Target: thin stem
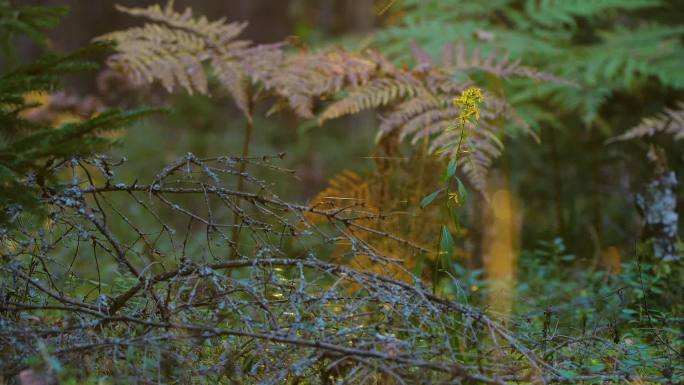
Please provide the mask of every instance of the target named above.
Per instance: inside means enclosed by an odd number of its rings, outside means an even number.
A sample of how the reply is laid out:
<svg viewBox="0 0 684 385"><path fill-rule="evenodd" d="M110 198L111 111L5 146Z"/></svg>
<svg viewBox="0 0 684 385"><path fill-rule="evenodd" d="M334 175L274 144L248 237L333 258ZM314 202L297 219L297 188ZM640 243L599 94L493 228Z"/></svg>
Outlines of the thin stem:
<svg viewBox="0 0 684 385"><path fill-rule="evenodd" d="M248 113L244 134L242 154L243 159L247 159L249 156L249 151L253 127L252 111L253 109L253 100L251 90L248 88L248 103L247 107ZM239 210L234 211L233 227L231 237L229 259L234 259L238 253L238 245L241 227L241 218L239 215ZM247 162L244 161L240 163L238 184L237 191L244 191L245 177ZM236 204L239 209L240 201L238 197Z"/></svg>

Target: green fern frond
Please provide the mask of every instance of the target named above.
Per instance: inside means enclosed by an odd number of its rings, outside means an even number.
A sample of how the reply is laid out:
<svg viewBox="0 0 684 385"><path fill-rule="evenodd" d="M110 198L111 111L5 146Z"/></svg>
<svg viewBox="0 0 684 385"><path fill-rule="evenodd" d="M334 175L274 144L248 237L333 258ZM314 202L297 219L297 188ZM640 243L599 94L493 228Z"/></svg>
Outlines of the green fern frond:
<svg viewBox="0 0 684 385"><path fill-rule="evenodd" d="M568 87L568 83L531 85L518 81L504 83L505 93L516 107L538 112L526 117L537 127L541 121L553 120L549 113L560 111L576 116L588 125L594 124L603 106L610 101L610 95L637 89L653 79L657 79L661 85L678 89L684 88L684 72L680 70L684 57L683 32L681 25L654 24L651 16L654 12L667 13L673 4L660 0L519 0L488 2L444 0L438 2L406 1L404 11L394 7L395 24L375 34L375 43L397 60L409 60L403 48L407 40L414 39L433 55L438 53L442 45L458 37L461 43L459 48L466 58L473 57L480 70L500 77L505 66L487 60L498 52L509 52L512 63L525 63L523 69L515 74L548 80L568 79L579 84L580 88ZM526 70L528 65L544 73L549 73L562 79L551 79ZM528 108L532 104L541 102L546 105L546 109ZM468 60L462 60L461 68L469 71ZM557 125L565 122L556 121L551 123Z"/></svg>
<svg viewBox="0 0 684 385"><path fill-rule="evenodd" d="M525 13L532 20L542 26L547 27L556 27L559 25L563 25L575 27L577 18L581 17L588 18L594 17L607 11L622 10L638 10L656 7L662 5L662 0L631 0L627 1L621 0L527 0L525 3Z"/></svg>
<svg viewBox="0 0 684 385"><path fill-rule="evenodd" d="M680 40L684 35L684 27L678 26L665 26L647 25L634 29L617 28L613 31L600 33L602 40L601 44L580 49L577 53L576 61L579 73L584 74L584 81L588 84L597 84L619 80L622 87L630 87L637 81L642 81L651 76L658 78L662 84L678 88L684 87L684 75L679 69L684 59L684 46Z"/></svg>
<svg viewBox="0 0 684 385"><path fill-rule="evenodd" d="M522 65L520 60L511 61L508 56L502 56L493 50L484 57L478 47L475 47L469 55L463 40L459 40L455 50L454 57L449 61L454 63L452 69L459 71L479 71L491 74L502 79L509 79L513 77L519 77L526 78L543 82L550 82L567 85L576 86L575 82L540 71L534 68Z"/></svg>
<svg viewBox="0 0 684 385"><path fill-rule="evenodd" d="M438 17L446 18L461 17L468 18L487 17L491 17L492 12L515 4L518 0L490 0L486 2L457 0L453 1L435 0L401 0L393 10L403 15L408 23L415 21L423 16L427 16L431 19ZM459 7L454 7L455 3Z"/></svg>

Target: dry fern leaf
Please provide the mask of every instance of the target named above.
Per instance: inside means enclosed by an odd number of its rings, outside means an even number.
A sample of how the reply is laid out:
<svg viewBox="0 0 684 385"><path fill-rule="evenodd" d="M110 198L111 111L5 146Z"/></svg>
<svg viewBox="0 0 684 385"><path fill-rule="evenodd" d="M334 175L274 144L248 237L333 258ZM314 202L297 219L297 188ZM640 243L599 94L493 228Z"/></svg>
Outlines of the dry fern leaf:
<svg viewBox="0 0 684 385"><path fill-rule="evenodd" d="M420 239L426 226L417 227L418 233L406 232L413 228L408 224L404 215L387 215L380 218L382 204L384 211L386 205L393 206L397 204L396 200L387 202L383 201L378 184L383 182L377 178L361 176L351 170L344 170L330 179L326 188L316 195L310 202L309 207L334 213L338 218L343 217L349 218L355 223L372 229L379 233L366 232L358 233L352 228L348 229L367 247L375 251L375 256L357 254L352 258L348 259L350 248L355 247L347 242L337 243L333 258L342 258L347 265L369 272L392 277L410 283L413 278L409 271L415 267L416 261L415 255L416 250L380 234L391 234L417 245L424 242ZM313 224L325 223L326 219L319 215L305 215L306 220ZM353 291L361 288L353 285L349 288ZM387 260L398 262L389 264ZM411 173L411 177L416 177L415 173Z"/></svg>
<svg viewBox="0 0 684 385"><path fill-rule="evenodd" d="M389 110L381 119L380 136L396 132L401 140L410 140L414 146L427 139L431 151L448 156L465 159L463 170L471 184L479 191L484 191L487 171L493 160L501 154L501 143L497 136L501 134L492 124L470 125L458 130L455 123L459 115L459 108L453 105L453 100L471 83L460 83L453 80L438 69L429 69L424 63L420 69L410 73L397 73L392 77L374 80L361 87L329 106L321 115L321 121L355 113L363 109L367 109L388 106ZM500 118L513 119L514 113L513 108L504 108L497 98L491 97L483 110L483 122L492 121ZM462 137L468 137L459 153L454 152Z"/></svg>
<svg viewBox="0 0 684 385"><path fill-rule="evenodd" d="M250 47L250 42L243 40L236 40L245 27L247 23L226 23L224 19L210 21L204 17L195 18L189 8L182 13L175 12L172 0L163 8L156 4L146 8L131 8L116 6L119 11L135 16L146 18L153 22L141 26L100 36L97 40L111 40L117 43L117 53L108 58L107 62L109 66L129 76L135 84L147 84L159 81L169 92L179 87L190 93L208 94L208 75L204 64L210 63L217 78L232 95L238 107L247 117L251 118L246 87L248 82L243 63L244 58L254 58L253 50L257 47ZM269 46L271 50L276 48Z"/></svg>
<svg viewBox="0 0 684 385"><path fill-rule="evenodd" d="M640 124L610 141L621 141L635 139L639 139L653 136L657 133L664 133L672 135L676 141L684 138L684 102L679 102L675 109L667 108L655 116L644 118Z"/></svg>
<svg viewBox="0 0 684 385"><path fill-rule="evenodd" d="M375 76L379 63L358 54L337 49L327 51L316 53L304 52L283 57L277 66L272 65L262 71L250 71L250 75L257 81L262 83L266 89L271 90L281 97L288 101L290 107L299 117L310 118L314 117L314 100L324 99L346 87L355 87L366 83Z"/></svg>
<svg viewBox="0 0 684 385"><path fill-rule="evenodd" d="M109 57L107 61L108 65L114 69L125 74L137 85L148 84L158 80L170 92L178 85L189 92L207 93L207 81L200 57L206 52L204 42L198 37L183 31L173 30L165 26L153 24L149 24L142 27L132 28L126 31L115 32L99 37L100 40L114 40L117 44L117 53Z"/></svg>
<svg viewBox="0 0 684 385"><path fill-rule="evenodd" d="M366 109L382 109L379 135L397 134L401 140L410 140L413 145L428 141L431 151L447 156L465 159L463 169L468 179L477 190L484 192L487 172L494 160L501 155L502 145L500 138L503 134L500 121L511 121L537 138L527 124L506 100L487 93L483 107L481 124L458 128L456 122L461 111L452 101L473 84L470 80L458 81L453 78L453 72L483 71L502 78L524 77L542 81L568 82L564 80L498 57L493 54L483 58L477 50L469 56L461 42L455 50L450 45L444 48L443 66L435 64L433 59L413 42L411 48L416 60L416 66L410 70L382 65L370 81L348 89L345 95L328 105L319 117L319 122L357 113Z"/></svg>
<svg viewBox="0 0 684 385"><path fill-rule="evenodd" d="M340 210L339 214L343 214L347 211L352 212L358 212L361 207L365 213L377 213L378 211L372 199L371 191L369 182L351 170L345 170L328 180L328 187L320 192L310 201L309 206L321 210L327 210L331 212L336 212ZM311 223L319 223L326 220L319 215L312 215L307 218Z"/></svg>
<svg viewBox="0 0 684 385"><path fill-rule="evenodd" d="M376 79L352 91L345 97L326 108L319 118L319 123L347 115L355 114L363 110L371 109L385 106L398 100L421 93L421 86L419 82L408 77L403 79L385 78Z"/></svg>
<svg viewBox="0 0 684 385"><path fill-rule="evenodd" d="M214 44L219 46L222 41L227 42L232 40L238 36L246 26L246 23L226 23L224 18L211 22L204 15L194 19L191 8L186 8L183 13L179 13L174 10L174 0L169 0L164 8L158 5L153 5L147 8L130 8L118 5L116 7L118 11L135 16L143 17L150 20L166 24L172 27L185 30L194 34L197 34L208 39L214 39Z"/></svg>
<svg viewBox="0 0 684 385"><path fill-rule="evenodd" d="M289 106L297 115L307 118L313 117L315 100L328 97L348 86L354 87L365 83L373 77L379 65L389 65L371 54L366 56L338 49L316 53L304 52L297 54L285 55L282 49L283 44L273 44L252 46L250 42L237 39L247 24L243 23L227 23L224 19L210 21L204 17L194 17L190 8L181 13L174 11L173 2L169 1L165 7L155 5L145 8L116 7L122 12L150 20L145 26L112 33L99 37L100 40L112 40L118 43L117 53L107 60L110 66L126 74L137 84L148 84L158 80L169 92L178 86L190 93L207 93L208 67L212 68L219 82L230 92L239 108L247 117L251 119L250 96L247 91L250 83L258 83L287 102Z"/></svg>

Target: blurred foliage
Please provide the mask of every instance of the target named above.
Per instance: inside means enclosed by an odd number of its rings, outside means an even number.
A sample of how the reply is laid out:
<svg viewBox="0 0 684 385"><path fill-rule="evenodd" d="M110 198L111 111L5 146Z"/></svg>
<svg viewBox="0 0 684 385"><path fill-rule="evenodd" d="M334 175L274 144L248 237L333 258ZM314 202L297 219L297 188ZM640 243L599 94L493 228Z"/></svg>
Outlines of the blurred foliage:
<svg viewBox="0 0 684 385"><path fill-rule="evenodd" d="M684 295L678 282L684 272L681 264L665 264L653 258L646 247L638 251L637 258L617 264L618 271L610 271L606 265L591 267L577 267L576 256L569 254L561 238L548 242L540 242L538 247L522 254L520 266L520 284L517 291L518 301L515 324L529 339L541 344L545 358L563 368L565 375L571 379L612 367L623 373L632 373L633 381L647 383L678 383L684 379L684 362L680 359L684 343L682 339L682 317L684 304L680 299ZM600 341L611 341L606 344L596 343Z"/></svg>
<svg viewBox="0 0 684 385"><path fill-rule="evenodd" d="M462 0L430 1L403 0L394 5L392 15L388 18L395 23L375 35L376 42L399 59L409 59L399 53L407 40L414 39L435 55L445 43L461 38L468 47L477 47L484 56L495 50L506 52L514 60L519 60L536 68L579 82L581 88L561 87L551 84L534 87L512 84L507 89L509 96L519 104L531 103L527 116L536 127L543 123L562 127L568 113L578 117L585 125L600 127L602 120L612 123L601 111L614 95L621 92L638 93L655 80L664 87L680 89L684 86L684 78L678 68L684 57L681 41L684 29L663 16L681 11L673 1L648 0L617 0L603 1L583 0L561 1L533 0L505 0L483 3Z"/></svg>
<svg viewBox="0 0 684 385"><path fill-rule="evenodd" d="M47 40L43 32L46 28L51 28L57 25L68 10L64 7L51 7L29 6L17 7L11 4L9 0L2 0L0 3L0 24L1 28L0 37L0 48L4 57L16 62L18 59L13 46L15 42L15 37L20 36L27 36L42 48L47 48Z"/></svg>
<svg viewBox="0 0 684 385"><path fill-rule="evenodd" d="M25 211L39 208L39 197L56 187L55 181L47 179L52 167L67 161L72 157L86 155L106 150L113 142L102 133L120 129L155 110L120 111L116 110L103 111L79 121L64 122L55 128L50 121L42 121L31 115L31 109L41 105L31 100L31 95L56 91L65 75L98 68L91 58L101 56L111 48L108 44L93 44L67 55L46 55L33 63L16 65L8 68L0 77L0 187L0 225L7 226ZM3 46L9 50L12 45L14 36L18 31L44 45L46 41L39 30L44 27L53 26L64 12L62 8L28 7L12 8L9 3L3 1L0 5L0 18Z"/></svg>
<svg viewBox="0 0 684 385"><path fill-rule="evenodd" d="M575 82L578 88L555 83L533 84L522 78L494 84L540 135L541 146L517 139L506 141L507 152L499 166L508 177L516 194L524 197L524 245L533 245L537 239L560 235L581 255L597 254L610 245L626 248L632 247L631 239L638 231L638 219L630 199L622 199L637 189L651 171L643 159L647 148L642 143L605 145L606 141L634 126L641 120L677 103L682 97L683 78L680 68L684 53L681 2L652 0L569 1L507 0L480 2L464 0L426 1L402 0L391 5L385 18L386 27L375 33L371 44L380 47L391 58L401 61L412 59L403 48L407 40L414 40L432 54L440 53L444 44L456 40L485 57L493 52L505 52L510 58ZM647 138L667 147L672 168L682 168L682 152L667 136Z"/></svg>

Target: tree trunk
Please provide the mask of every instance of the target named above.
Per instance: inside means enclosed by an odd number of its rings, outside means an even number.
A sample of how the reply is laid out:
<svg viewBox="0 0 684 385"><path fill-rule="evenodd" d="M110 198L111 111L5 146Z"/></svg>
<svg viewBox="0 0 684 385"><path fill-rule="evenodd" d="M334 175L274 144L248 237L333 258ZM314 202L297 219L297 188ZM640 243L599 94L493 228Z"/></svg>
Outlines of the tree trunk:
<svg viewBox="0 0 684 385"><path fill-rule="evenodd" d="M636 197L636 204L644 220L643 240L652 242L652 249L656 260L669 261L680 259L677 252L678 230L678 215L676 209L676 196L675 191L677 184L677 179L675 173L667 169L667 163L663 149L659 147L652 147L648 154L648 158L654 165L654 177Z"/></svg>

